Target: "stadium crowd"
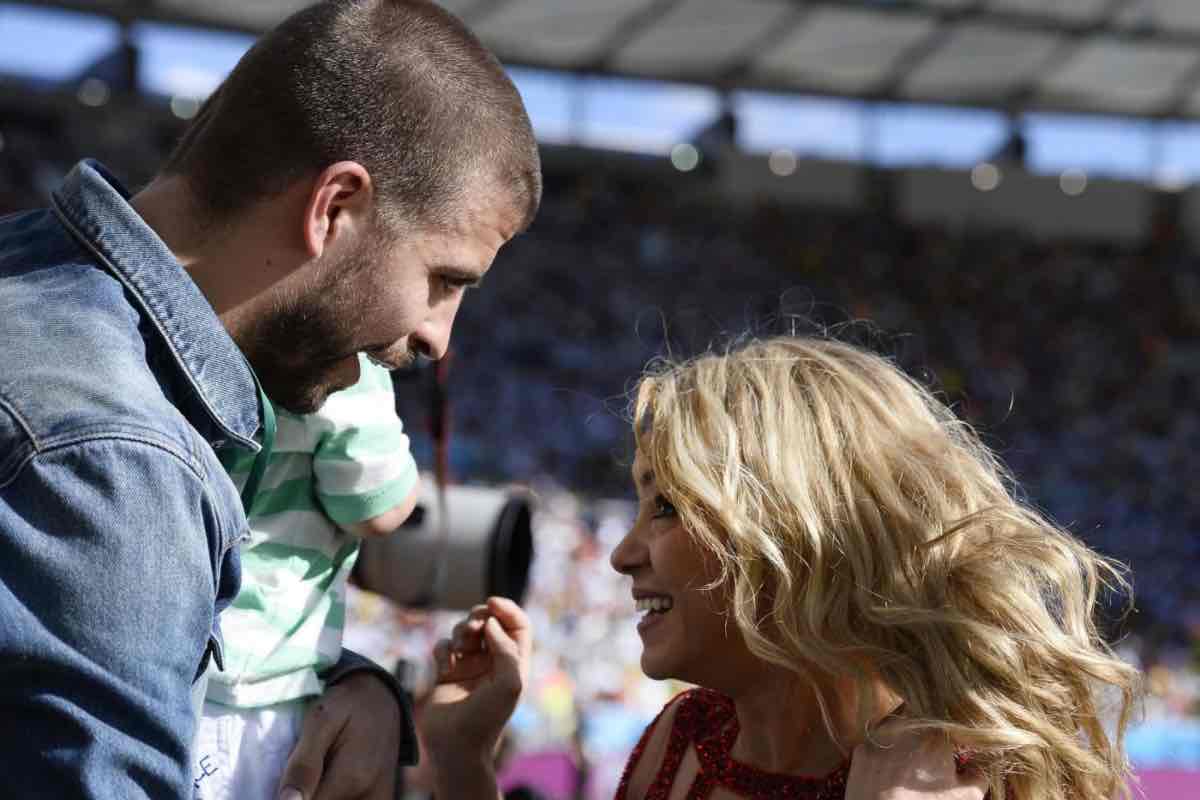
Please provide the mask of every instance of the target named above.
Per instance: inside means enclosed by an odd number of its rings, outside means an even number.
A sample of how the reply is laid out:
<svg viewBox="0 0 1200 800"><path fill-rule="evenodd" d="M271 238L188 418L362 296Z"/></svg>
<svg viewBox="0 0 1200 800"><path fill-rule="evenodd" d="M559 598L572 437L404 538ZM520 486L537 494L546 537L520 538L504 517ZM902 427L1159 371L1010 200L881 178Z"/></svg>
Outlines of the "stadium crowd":
<svg viewBox="0 0 1200 800"><path fill-rule="evenodd" d="M640 680L628 588L607 566L607 553L628 520L626 390L647 361L669 349L684 355L743 332L848 325L848 336L873 343L939 389L1011 466L1023 490L1053 518L1133 568L1138 612L1113 627L1125 634L1121 651L1147 671L1151 693L1130 750L1144 764L1200 768L1200 587L1190 574L1200 558L1200 262L1183 234L1164 224L1140 247L1035 240L1015 231L988 233L910 225L883 211L850 213L783 207L767 199L752 207L715 204L684 184L668 185L582 170L548 176L545 201L533 228L499 256L486 290L470 297L457 325L449 383L452 474L468 482L534 484L544 499L535 530L537 550L529 602L541 642L533 690L512 725L521 751L571 746L587 758L589 797L610 796L616 770L639 729L673 688ZM444 630L445 616L392 609L377 598L358 593L347 642L381 659L415 661ZM17 174L13 157L0 170L0 213L42 202L40 191L54 182L55 164ZM431 464L431 442L419 432L425 397L399 384L398 398L420 462Z"/></svg>
<svg viewBox="0 0 1200 800"><path fill-rule="evenodd" d="M692 202L684 192L588 174L550 181L542 212L532 230L499 257L488 290L470 298L460 322L452 377L453 465L464 479L501 481L542 476L586 494L625 495L628 439L623 415L630 378L668 347L685 354L739 332L870 320L874 327L852 326L845 333L880 347L941 391L1002 455L1035 502L1095 546L1132 564L1136 583L1151 589L1141 596L1139 616L1178 635L1200 613L1200 591L1188 573L1200 557L1200 509L1193 488L1200 473L1200 267L1178 232L1162 229L1141 248L1035 241L1015 232L985 234L911 226L882 215L795 212L767 203L745 212Z"/></svg>
<svg viewBox="0 0 1200 800"><path fill-rule="evenodd" d="M589 502L582 497L627 497L628 436L624 413L630 377L668 346L684 354L748 329L827 326L882 348L941 391L1005 458L1023 490L1056 520L1133 567L1137 612L1113 623L1123 656L1147 671L1149 695L1129 747L1140 768L1200 768L1200 593L1189 573L1200 560L1200 508L1193 488L1200 477L1200 266L1181 232L1163 224L1141 248L1030 239L1017 232L987 233L912 226L884 215L789 210L767 203L743 211L697 201L676 190L586 173L550 181L542 214L531 231L499 258L489 291L472 298L460 324L451 383L453 470L462 478L497 482L532 477L548 499L537 529L538 551L530 605L542 633L537 687L516 722L526 747L581 745L590 759L589 797L605 797L631 739L672 689L638 680L627 589L608 568L605 556L629 515L619 502Z"/></svg>

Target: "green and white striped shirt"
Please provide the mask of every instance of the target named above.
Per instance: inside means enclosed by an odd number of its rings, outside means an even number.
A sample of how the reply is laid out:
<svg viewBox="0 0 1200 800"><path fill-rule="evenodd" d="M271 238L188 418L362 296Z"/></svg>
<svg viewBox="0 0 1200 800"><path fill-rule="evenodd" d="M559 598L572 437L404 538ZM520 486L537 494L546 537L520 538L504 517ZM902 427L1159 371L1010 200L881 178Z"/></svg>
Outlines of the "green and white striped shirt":
<svg viewBox="0 0 1200 800"><path fill-rule="evenodd" d="M206 699L225 705L257 707L319 694L323 688L316 674L337 661L341 649L345 612L345 586L358 552L359 540L338 526L376 517L404 501L418 481L418 471L396 410L389 372L360 356L361 380L351 388L332 394L319 412L301 416L278 411L275 445L249 515L250 538L242 547L242 587L232 606L222 613L225 670L211 674ZM230 474L240 489L246 481L254 456L246 455L233 464Z"/></svg>

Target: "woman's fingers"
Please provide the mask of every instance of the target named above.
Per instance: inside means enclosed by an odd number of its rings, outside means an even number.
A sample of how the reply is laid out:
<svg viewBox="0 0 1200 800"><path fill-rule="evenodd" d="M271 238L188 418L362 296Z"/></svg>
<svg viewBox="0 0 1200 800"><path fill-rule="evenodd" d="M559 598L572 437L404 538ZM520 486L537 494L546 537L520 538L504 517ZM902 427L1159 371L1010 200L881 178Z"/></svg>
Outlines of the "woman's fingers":
<svg viewBox="0 0 1200 800"><path fill-rule="evenodd" d="M484 628L484 634L491 660L496 694L505 693L504 701L507 705L507 714L511 714L528 679L532 645L532 635L529 619L516 603L500 598L490 598L488 604L490 613Z"/></svg>
<svg viewBox="0 0 1200 800"><path fill-rule="evenodd" d="M474 680L488 673L491 668L490 661L487 653L480 649L470 652L463 652L455 649L450 639L442 639L435 646L433 653L436 667L437 683L454 683Z"/></svg>
<svg viewBox="0 0 1200 800"><path fill-rule="evenodd" d="M483 628L489 615L488 606L480 604L472 608L467 617L456 624L453 629L450 637L452 649L461 653L475 652L481 649L483 640Z"/></svg>
<svg viewBox="0 0 1200 800"><path fill-rule="evenodd" d="M457 652L463 653L476 651L480 649L482 638L482 633L485 619L469 619L457 623L452 630L450 640L452 648Z"/></svg>
<svg viewBox="0 0 1200 800"><path fill-rule="evenodd" d="M440 683L475 679L498 667L490 656L496 652L504 663L499 666L500 671L509 673L517 686L523 684L532 650L532 635L529 618L515 602L504 598L492 597L486 603L473 607L465 618L455 624L449 637L438 642L433 650Z"/></svg>
<svg viewBox="0 0 1200 800"><path fill-rule="evenodd" d="M485 607L490 615L494 616L507 634L517 644L519 652L522 658L528 658L532 651L533 640L530 619L517 603L509 599L500 597L490 597Z"/></svg>

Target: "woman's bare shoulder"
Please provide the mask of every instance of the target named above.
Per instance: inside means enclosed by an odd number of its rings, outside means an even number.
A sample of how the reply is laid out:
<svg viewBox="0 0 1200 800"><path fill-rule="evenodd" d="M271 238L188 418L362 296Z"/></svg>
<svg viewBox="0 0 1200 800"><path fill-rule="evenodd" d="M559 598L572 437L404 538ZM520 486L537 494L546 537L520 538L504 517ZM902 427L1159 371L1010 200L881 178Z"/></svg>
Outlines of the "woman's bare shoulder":
<svg viewBox="0 0 1200 800"><path fill-rule="evenodd" d="M654 721L648 726L626 765L625 772L616 800L644 800L647 792L655 779L666 756L679 709L695 694L695 690L688 690L677 695L667 703Z"/></svg>

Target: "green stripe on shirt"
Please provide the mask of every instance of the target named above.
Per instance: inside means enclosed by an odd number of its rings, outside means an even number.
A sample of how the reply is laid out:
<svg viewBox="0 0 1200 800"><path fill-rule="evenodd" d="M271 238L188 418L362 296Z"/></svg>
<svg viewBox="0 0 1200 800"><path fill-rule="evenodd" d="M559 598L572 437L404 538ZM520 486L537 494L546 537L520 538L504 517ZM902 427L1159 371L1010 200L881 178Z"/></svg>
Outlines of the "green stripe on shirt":
<svg viewBox="0 0 1200 800"><path fill-rule="evenodd" d="M402 424L396 416L390 374L360 356L361 379L354 387L332 394L321 411L304 416L280 412L277 443L249 518L251 544L242 551L243 590L222 617L227 669L211 676L208 698L222 704L250 707L297 699L321 691L316 671L338 660L345 617L345 584L357 554L358 541L337 526L383 514L407 498L416 485L418 474ZM253 458L239 458L229 468L235 483L243 483Z"/></svg>

